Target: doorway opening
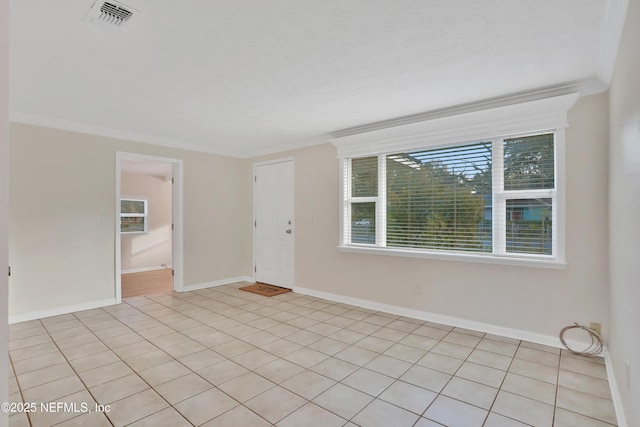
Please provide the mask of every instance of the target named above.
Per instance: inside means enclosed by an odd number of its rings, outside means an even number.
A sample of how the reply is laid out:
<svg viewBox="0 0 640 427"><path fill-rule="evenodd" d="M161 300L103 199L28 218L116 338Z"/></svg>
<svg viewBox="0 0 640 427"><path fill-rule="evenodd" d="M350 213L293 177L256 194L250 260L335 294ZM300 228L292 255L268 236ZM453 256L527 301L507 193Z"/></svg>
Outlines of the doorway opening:
<svg viewBox="0 0 640 427"><path fill-rule="evenodd" d="M116 216L115 245L116 249L115 284L115 295L118 302L123 298L163 293L183 290L182 269L182 160L142 155L131 153L117 152L116 157Z"/></svg>

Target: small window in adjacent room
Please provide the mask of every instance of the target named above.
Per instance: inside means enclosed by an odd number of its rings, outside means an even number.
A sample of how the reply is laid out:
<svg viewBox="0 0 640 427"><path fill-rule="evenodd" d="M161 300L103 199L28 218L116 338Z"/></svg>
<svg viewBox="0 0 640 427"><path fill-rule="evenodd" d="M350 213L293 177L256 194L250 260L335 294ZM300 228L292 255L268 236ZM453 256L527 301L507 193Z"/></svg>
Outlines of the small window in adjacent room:
<svg viewBox="0 0 640 427"><path fill-rule="evenodd" d="M141 199L123 198L121 201L121 211L120 215L121 223L121 233L127 234L140 233L146 233L148 228L148 205L147 200Z"/></svg>

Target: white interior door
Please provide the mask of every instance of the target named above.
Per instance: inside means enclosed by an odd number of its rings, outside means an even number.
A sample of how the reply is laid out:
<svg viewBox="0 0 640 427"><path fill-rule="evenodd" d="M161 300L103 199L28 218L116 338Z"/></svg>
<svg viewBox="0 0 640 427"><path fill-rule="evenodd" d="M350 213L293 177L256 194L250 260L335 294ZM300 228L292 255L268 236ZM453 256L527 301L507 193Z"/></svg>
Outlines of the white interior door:
<svg viewBox="0 0 640 427"><path fill-rule="evenodd" d="M294 209L293 160L286 160L265 164L255 164L255 185L254 189L255 201L255 274L256 281L284 287L292 287L294 274L294 226L293 221Z"/></svg>

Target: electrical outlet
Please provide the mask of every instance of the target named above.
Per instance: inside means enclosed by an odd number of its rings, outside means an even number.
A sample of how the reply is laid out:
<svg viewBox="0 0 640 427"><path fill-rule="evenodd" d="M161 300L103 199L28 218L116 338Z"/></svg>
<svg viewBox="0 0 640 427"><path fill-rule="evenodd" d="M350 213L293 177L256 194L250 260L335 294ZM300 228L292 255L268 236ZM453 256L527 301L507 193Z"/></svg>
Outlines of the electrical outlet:
<svg viewBox="0 0 640 427"><path fill-rule="evenodd" d="M601 335L601 325L600 323L592 322L590 324L590 329L594 330L595 331L600 335Z"/></svg>
<svg viewBox="0 0 640 427"><path fill-rule="evenodd" d="M631 373L630 369L631 369L629 361L625 361L625 381L627 389L630 390L631 386L630 381L631 383Z"/></svg>

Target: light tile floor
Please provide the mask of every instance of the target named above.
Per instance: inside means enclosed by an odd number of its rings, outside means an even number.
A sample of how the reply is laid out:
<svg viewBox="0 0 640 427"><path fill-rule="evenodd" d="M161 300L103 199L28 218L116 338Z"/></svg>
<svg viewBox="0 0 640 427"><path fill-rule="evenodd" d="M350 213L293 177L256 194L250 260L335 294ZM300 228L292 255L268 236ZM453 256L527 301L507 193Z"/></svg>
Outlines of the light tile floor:
<svg viewBox="0 0 640 427"><path fill-rule="evenodd" d="M10 426L210 426L414 426L509 427L514 426L603 427L617 424L603 359L581 357L549 347L355 307L292 293L269 298L237 290L241 283L198 291L129 298L119 305L10 325L10 400L14 403L36 403L37 411L10 415ZM58 411L42 412L40 402L65 402L69 407L52 405ZM96 411L95 404L109 405L110 412Z"/></svg>

